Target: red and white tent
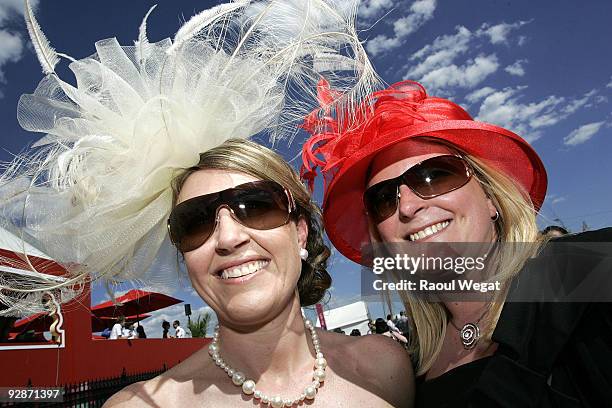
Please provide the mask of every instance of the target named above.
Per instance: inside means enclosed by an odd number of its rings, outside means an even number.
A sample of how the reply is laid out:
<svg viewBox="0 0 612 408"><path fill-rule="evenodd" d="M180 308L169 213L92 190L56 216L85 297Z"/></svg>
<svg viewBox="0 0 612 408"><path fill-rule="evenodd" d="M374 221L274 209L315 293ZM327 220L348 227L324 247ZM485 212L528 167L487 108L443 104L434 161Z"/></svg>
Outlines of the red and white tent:
<svg viewBox="0 0 612 408"><path fill-rule="evenodd" d="M41 251L10 232L0 227L0 272L14 274L27 277L35 277L43 273L48 280L50 275L54 277L50 278L60 282L66 279L61 276L65 273L65 269L47 255ZM26 257L35 269L34 271L28 264Z"/></svg>

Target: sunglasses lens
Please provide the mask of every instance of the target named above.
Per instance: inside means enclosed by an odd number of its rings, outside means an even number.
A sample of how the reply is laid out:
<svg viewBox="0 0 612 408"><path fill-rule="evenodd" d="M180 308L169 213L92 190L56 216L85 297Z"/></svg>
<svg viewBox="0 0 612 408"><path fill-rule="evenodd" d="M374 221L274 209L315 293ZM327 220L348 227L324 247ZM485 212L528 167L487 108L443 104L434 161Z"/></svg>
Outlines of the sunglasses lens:
<svg viewBox="0 0 612 408"><path fill-rule="evenodd" d="M186 201L178 205L173 211L169 219L169 229L174 243L181 252L188 252L202 245L214 231L216 214L214 204L219 195L214 194L195 198Z"/></svg>
<svg viewBox="0 0 612 408"><path fill-rule="evenodd" d="M169 219L169 229L173 242L181 252L189 252L201 246L212 234L215 228L217 209L224 204L229 207L237 221L250 228L261 230L272 229L286 224L289 220L289 199L283 188L275 182L269 181L258 181L241 185L234 188L193 198L185 201L176 206Z"/></svg>
<svg viewBox="0 0 612 408"><path fill-rule="evenodd" d="M447 155L434 157L412 167L399 177L378 183L368 188L364 194L364 203L370 218L376 223L380 223L394 214L397 209L398 201L398 188L400 184L405 184L420 197L424 199L432 198L460 188L470 180L466 165L462 158L456 156Z"/></svg>
<svg viewBox="0 0 612 408"><path fill-rule="evenodd" d="M393 215L397 207L398 194L397 193L397 181L394 179L379 183L369 188L364 195L364 202L368 213L374 222L378 223Z"/></svg>
<svg viewBox="0 0 612 408"><path fill-rule="evenodd" d="M467 183L470 177L467 172L465 163L461 158L454 156L439 156L427 160L415 166L405 173L403 178L405 183L416 193L422 198L432 198L449 192L461 187Z"/></svg>
<svg viewBox="0 0 612 408"><path fill-rule="evenodd" d="M257 187L241 190L236 190L236 194L231 200L230 206L238 220L244 225L250 228L261 230L265 230L275 228L285 224L289 219L289 206L288 197L280 185L270 182L261 182Z"/></svg>

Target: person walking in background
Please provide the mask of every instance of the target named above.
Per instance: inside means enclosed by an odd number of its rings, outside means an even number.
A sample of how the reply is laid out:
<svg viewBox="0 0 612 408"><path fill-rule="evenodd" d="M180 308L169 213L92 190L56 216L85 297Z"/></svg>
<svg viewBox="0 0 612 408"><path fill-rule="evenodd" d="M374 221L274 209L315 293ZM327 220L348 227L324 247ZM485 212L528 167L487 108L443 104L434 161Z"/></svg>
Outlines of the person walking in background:
<svg viewBox="0 0 612 408"><path fill-rule="evenodd" d="M396 333L401 333L401 332L393 321L392 316L391 314L388 314L386 323L389 329L390 330Z"/></svg>
<svg viewBox="0 0 612 408"><path fill-rule="evenodd" d="M178 338L184 338L186 337L186 333L184 329L180 326L180 321L176 320L173 323L173 327L175 330L175 337Z"/></svg>
<svg viewBox="0 0 612 408"><path fill-rule="evenodd" d="M123 330L123 326L125 322L125 317L123 316L119 316L116 323L113 326L110 334L109 339L113 340L114 339L118 339L125 338L124 335Z"/></svg>
<svg viewBox="0 0 612 408"><path fill-rule="evenodd" d="M123 334L123 338L130 339L136 338L135 337L134 325L135 324L131 323L128 325L124 325L124 326L122 330Z"/></svg>
<svg viewBox="0 0 612 408"><path fill-rule="evenodd" d="M396 326L405 337L409 338L410 324L409 318L405 315L405 311L401 311L398 318Z"/></svg>
<svg viewBox="0 0 612 408"><path fill-rule="evenodd" d="M390 320L389 318L386 323L385 320L381 318L377 318L375 324L375 334L381 334L385 336L389 337L399 342L403 346L407 346L407 340L402 334L397 331L390 330L388 323Z"/></svg>
<svg viewBox="0 0 612 408"><path fill-rule="evenodd" d="M167 338L172 337L168 335L168 334L170 327L170 323L167 321L163 321L162 324L163 333L162 334L162 338Z"/></svg>
<svg viewBox="0 0 612 408"><path fill-rule="evenodd" d="M136 334L137 332L136 338L143 339L147 338L145 331L143 326L139 325L138 325L136 329Z"/></svg>
<svg viewBox="0 0 612 408"><path fill-rule="evenodd" d="M376 332L376 327L375 323L371 318L368 323L368 330L367 334L375 334Z"/></svg>

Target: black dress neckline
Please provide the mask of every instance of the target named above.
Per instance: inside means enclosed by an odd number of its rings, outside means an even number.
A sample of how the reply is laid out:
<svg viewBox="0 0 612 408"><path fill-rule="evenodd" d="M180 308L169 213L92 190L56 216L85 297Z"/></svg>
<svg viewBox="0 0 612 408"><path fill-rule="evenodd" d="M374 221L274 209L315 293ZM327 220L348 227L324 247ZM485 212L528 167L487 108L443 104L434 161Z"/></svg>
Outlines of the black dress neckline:
<svg viewBox="0 0 612 408"><path fill-rule="evenodd" d="M425 381L423 376L416 379L416 407L472 407L476 408L505 407L509 408L522 407L546 408L575 407L593 408L612 407L612 302L508 302L504 304L497 326L491 338L499 346L493 355L458 366L437 377ZM554 270L559 272L551 282L556 284L576 286L594 270L588 250L584 252L578 246L576 251L568 251L555 257ZM558 240L562 242L612 242L612 227L601 230L566 236ZM538 265L535 258L520 274L520 284L536 288L547 282L537 275L540 268L529 268ZM608 269L607 264L604 270L612 278L612 268ZM612 283L611 278L601 282L604 286Z"/></svg>

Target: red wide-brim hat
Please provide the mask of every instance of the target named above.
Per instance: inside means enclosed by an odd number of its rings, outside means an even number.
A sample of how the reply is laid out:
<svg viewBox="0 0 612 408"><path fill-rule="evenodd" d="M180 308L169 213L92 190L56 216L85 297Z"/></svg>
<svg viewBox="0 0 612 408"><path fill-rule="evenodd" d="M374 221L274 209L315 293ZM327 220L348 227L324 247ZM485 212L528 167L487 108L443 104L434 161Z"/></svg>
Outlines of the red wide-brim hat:
<svg viewBox="0 0 612 408"><path fill-rule="evenodd" d="M427 96L425 89L417 82L405 81L393 85L388 89L371 94L350 117L337 113L333 119L324 107L308 116L303 127L313 135L304 145L302 155L303 160L302 177L307 180L312 189L317 167L321 168L325 182L323 209L323 219L326 232L333 245L346 257L358 263L365 264L362 258L362 248L370 243L366 210L363 203L363 195L368 181L366 177L372 161L377 154L397 143L424 136L450 143L471 156L477 157L514 180L527 193L535 210L539 210L544 200L547 186L547 176L542 161L531 146L522 138L509 130L487 123L476 121L461 107L446 99ZM322 80L318 89L320 100L324 102L333 96L328 84Z"/></svg>

